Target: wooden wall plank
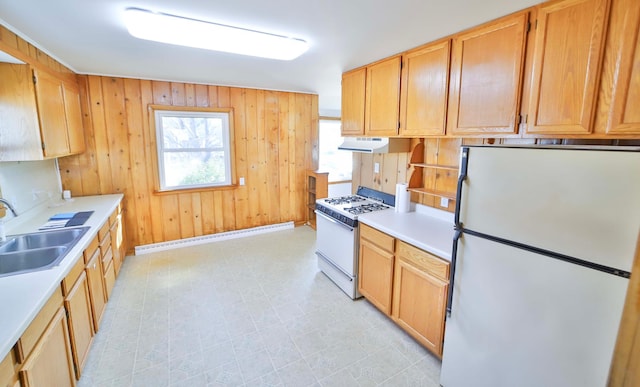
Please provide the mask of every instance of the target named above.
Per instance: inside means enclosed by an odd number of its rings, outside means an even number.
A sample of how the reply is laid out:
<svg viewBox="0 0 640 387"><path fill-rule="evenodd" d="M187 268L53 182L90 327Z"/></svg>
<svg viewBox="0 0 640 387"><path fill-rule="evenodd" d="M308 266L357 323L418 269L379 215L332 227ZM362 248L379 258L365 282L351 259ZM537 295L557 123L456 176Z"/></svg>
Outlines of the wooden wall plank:
<svg viewBox="0 0 640 387"><path fill-rule="evenodd" d="M189 238L195 236L194 231L194 225L195 221L192 206L192 197L190 193L181 193L177 195L178 199L179 214L180 232L180 239Z"/></svg>
<svg viewBox="0 0 640 387"><path fill-rule="evenodd" d="M268 91L264 94L265 102L265 130L266 138L264 144L267 162L266 174L267 174L266 188L268 193L268 206L266 210L266 217L263 221L270 224L282 222L280 211L281 209L279 196L280 188L279 169L280 171L279 152L280 133L279 130L279 115L278 92Z"/></svg>
<svg viewBox="0 0 640 387"><path fill-rule="evenodd" d="M141 94L142 124L141 128L145 145L143 150L146 163L147 187L149 195L152 241L155 243L166 241L164 234L164 217L162 201L162 197L152 194L156 188L155 184L155 171L152 166L154 165L156 158L155 154L156 150L156 144L155 129L151 128L148 105L156 102L155 101L153 92L154 88L154 82L150 81L141 81ZM129 220L136 221L130 216L128 216ZM137 244L143 244L138 241ZM136 245L135 243L129 246Z"/></svg>
<svg viewBox="0 0 640 387"><path fill-rule="evenodd" d="M234 107L234 122L236 171L238 178L245 177L245 185L238 188L235 193L235 215L234 219L235 223L234 229L244 229L250 226L250 213L248 204L250 187L255 184L248 172L249 167L248 162L247 148L248 144L247 133L247 118L245 97L247 90L235 88L230 88L229 92L231 105Z"/></svg>
<svg viewBox="0 0 640 387"><path fill-rule="evenodd" d="M102 88L102 78L96 77L89 77L89 89L90 99L92 103L91 108L91 112L93 123L93 133L95 140L95 145L97 150L97 158L98 172L100 177L99 182L99 187L96 193L100 194L107 193L113 193L114 189L111 179L111 162L109 150L104 102L103 103L104 96Z"/></svg>
<svg viewBox="0 0 640 387"><path fill-rule="evenodd" d="M238 191L246 188L241 187L237 190L226 190L222 192L222 199L221 206L223 210L221 212L223 221L221 224L221 231L229 231L239 229L236 225L236 191ZM240 111L240 106L237 107L232 104L231 99L231 88L227 87L217 86L217 95L218 107L232 108L234 109L234 126L238 127L235 123L237 119L237 111ZM236 178L240 177L239 165L240 161L238 154L239 145L236 142L235 147L235 158ZM246 170L246 159L244 159L245 167L242 171L243 175ZM237 140L237 132L235 136Z"/></svg>
<svg viewBox="0 0 640 387"><path fill-rule="evenodd" d="M289 205L291 193L290 190L289 167L289 138L290 134L289 127L289 111L288 94L283 92L277 92L278 104L278 118L279 122L278 143L278 159L279 181L278 200L279 204L281 221L284 219L290 219L292 212Z"/></svg>
<svg viewBox="0 0 640 387"><path fill-rule="evenodd" d="M257 98L257 90L245 90L245 120L247 172L246 177L247 181L251 181L251 184L247 186L247 202L243 202L248 212L248 217L245 224L240 228L246 228L255 226L260 223L261 193L262 183L260 179L260 160L258 151L259 133L261 124L258 117Z"/></svg>
<svg viewBox="0 0 640 387"><path fill-rule="evenodd" d="M129 241L139 240L141 244L148 244L154 242L151 231L152 225L149 185L146 164L146 154L145 137L143 129L144 118L146 111L142 104L141 81L133 79L124 79L125 97L125 107L127 119L127 126L131 133L129 137L129 149L128 153L131 177L131 199L128 204L127 211L138 214L136 221L125 223Z"/></svg>

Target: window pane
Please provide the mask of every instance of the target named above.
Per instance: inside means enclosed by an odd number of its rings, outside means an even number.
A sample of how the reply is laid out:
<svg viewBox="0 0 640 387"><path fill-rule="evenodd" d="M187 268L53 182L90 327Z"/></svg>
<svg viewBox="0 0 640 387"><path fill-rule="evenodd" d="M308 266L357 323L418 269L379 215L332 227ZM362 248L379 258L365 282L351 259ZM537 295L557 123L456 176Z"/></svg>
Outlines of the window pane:
<svg viewBox="0 0 640 387"><path fill-rule="evenodd" d="M225 163L225 154L221 151L214 152L164 152L164 175L165 187L201 185L229 184Z"/></svg>
<svg viewBox="0 0 640 387"><path fill-rule="evenodd" d="M329 172L329 181L344 181L352 179L352 152L339 150L337 149L344 139L341 135L341 122L332 120L319 120L319 170L325 172Z"/></svg>
<svg viewBox="0 0 640 387"><path fill-rule="evenodd" d="M163 116L162 120L164 147L169 149L192 148L206 148L221 147L224 145L223 132L223 121L221 118L199 117Z"/></svg>

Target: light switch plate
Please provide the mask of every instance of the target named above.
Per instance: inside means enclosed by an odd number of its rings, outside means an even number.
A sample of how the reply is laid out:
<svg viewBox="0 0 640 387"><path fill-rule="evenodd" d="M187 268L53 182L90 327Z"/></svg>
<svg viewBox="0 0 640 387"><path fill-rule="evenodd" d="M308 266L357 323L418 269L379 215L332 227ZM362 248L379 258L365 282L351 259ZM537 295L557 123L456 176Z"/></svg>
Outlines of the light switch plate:
<svg viewBox="0 0 640 387"><path fill-rule="evenodd" d="M446 208L448 208L449 200L448 198L442 197L440 200L440 206Z"/></svg>
<svg viewBox="0 0 640 387"><path fill-rule="evenodd" d="M379 173L380 166L379 163L375 162L377 163L374 163L374 173Z"/></svg>
<svg viewBox="0 0 640 387"><path fill-rule="evenodd" d="M245 184L245 179L244 177L240 177L239 180L239 184L240 186L244 186Z"/></svg>

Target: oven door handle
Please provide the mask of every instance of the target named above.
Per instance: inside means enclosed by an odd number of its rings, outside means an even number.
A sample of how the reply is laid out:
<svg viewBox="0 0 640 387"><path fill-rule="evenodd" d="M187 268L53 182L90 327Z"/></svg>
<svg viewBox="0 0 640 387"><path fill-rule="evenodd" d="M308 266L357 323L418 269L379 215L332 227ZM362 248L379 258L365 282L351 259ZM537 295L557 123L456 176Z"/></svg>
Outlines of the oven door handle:
<svg viewBox="0 0 640 387"><path fill-rule="evenodd" d="M315 209L315 214L322 217L327 220L349 230L349 231L353 231L354 229L351 227L328 216L323 213L316 210Z"/></svg>

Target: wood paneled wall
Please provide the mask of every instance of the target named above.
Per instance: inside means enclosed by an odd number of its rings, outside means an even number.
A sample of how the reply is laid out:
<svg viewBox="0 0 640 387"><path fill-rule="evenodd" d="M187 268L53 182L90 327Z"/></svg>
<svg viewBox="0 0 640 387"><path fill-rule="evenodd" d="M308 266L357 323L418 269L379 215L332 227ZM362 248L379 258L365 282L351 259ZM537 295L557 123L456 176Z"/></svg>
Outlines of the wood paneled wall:
<svg viewBox="0 0 640 387"><path fill-rule="evenodd" d="M301 223L305 220L305 169L317 167L317 146L318 100L317 95L239 88L94 76L79 76L82 93L84 123L87 149L83 154L59 159L63 187L76 196L116 193L124 193L125 223L129 247L290 221ZM148 104L172 106L187 106L233 108L234 121L236 177L245 177L246 186L174 193L157 193L154 181L153 154L155 147L155 129L149 126Z"/></svg>

